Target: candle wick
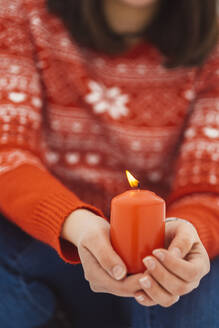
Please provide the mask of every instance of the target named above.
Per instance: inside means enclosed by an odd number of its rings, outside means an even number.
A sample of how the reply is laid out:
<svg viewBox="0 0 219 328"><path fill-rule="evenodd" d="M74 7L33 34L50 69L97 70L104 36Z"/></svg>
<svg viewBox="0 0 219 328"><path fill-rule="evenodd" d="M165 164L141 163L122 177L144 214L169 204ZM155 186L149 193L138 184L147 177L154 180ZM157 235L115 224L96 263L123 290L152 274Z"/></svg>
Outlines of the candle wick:
<svg viewBox="0 0 219 328"><path fill-rule="evenodd" d="M138 187L136 188L140 189L140 182L138 182Z"/></svg>

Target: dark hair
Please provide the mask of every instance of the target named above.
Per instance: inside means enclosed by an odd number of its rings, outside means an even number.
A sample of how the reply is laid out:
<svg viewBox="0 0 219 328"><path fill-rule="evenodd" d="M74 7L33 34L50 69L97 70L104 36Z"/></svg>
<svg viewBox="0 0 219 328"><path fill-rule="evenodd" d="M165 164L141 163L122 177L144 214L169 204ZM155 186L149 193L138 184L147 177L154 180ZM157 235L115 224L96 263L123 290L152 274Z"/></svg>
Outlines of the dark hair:
<svg viewBox="0 0 219 328"><path fill-rule="evenodd" d="M149 26L142 34L143 37L154 45L167 59L165 67L190 66L197 66L202 65L205 60L216 45L218 36L217 0L161 0L159 9ZM73 38L79 45L91 48L98 51L113 54L123 53L127 47L123 37L113 32L108 26L103 11L102 4L103 0L47 0L48 11L60 17Z"/></svg>

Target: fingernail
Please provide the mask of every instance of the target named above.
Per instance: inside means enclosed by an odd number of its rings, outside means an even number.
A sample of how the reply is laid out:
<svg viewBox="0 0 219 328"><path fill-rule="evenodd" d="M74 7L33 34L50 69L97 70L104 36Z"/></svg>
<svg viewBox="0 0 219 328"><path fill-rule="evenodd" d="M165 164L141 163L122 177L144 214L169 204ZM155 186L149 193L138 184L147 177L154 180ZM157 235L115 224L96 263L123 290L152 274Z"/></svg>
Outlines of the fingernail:
<svg viewBox="0 0 219 328"><path fill-rule="evenodd" d="M139 280L139 281L144 288L150 288L151 287L151 283L148 277L144 277L140 279Z"/></svg>
<svg viewBox="0 0 219 328"><path fill-rule="evenodd" d="M172 255L178 258L180 258L182 255L180 249L176 247L175 247L171 249L170 252Z"/></svg>
<svg viewBox="0 0 219 328"><path fill-rule="evenodd" d="M152 258L148 257L147 257L143 259L143 262L149 270L153 270L156 266L155 262Z"/></svg>
<svg viewBox="0 0 219 328"><path fill-rule="evenodd" d="M143 297L145 296L139 295L141 296L137 296L135 297L137 301L143 302L145 298Z"/></svg>
<svg viewBox="0 0 219 328"><path fill-rule="evenodd" d="M159 259L159 260L164 261L165 255L164 253L159 250L154 250L152 253L153 255Z"/></svg>
<svg viewBox="0 0 219 328"><path fill-rule="evenodd" d="M115 279L119 280L124 276L125 272L124 268L120 265L117 265L113 268L112 272L113 270L113 275L115 278Z"/></svg>

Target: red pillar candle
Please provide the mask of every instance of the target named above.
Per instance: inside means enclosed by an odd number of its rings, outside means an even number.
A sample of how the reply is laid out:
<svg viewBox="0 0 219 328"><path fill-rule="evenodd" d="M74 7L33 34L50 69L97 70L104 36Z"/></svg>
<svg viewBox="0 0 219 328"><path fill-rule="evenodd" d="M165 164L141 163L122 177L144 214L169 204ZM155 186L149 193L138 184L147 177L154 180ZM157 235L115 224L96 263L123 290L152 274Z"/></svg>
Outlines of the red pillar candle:
<svg viewBox="0 0 219 328"><path fill-rule="evenodd" d="M137 273L144 272L146 268L141 260L146 256L151 255L152 251L157 248L164 248L165 228L165 201L153 192L147 190L133 189L134 190L129 190L113 198L111 202L111 228L110 232L112 244L115 250L121 257L127 266L128 272L132 274ZM126 171L129 182L132 187L138 186L139 182L127 171Z"/></svg>

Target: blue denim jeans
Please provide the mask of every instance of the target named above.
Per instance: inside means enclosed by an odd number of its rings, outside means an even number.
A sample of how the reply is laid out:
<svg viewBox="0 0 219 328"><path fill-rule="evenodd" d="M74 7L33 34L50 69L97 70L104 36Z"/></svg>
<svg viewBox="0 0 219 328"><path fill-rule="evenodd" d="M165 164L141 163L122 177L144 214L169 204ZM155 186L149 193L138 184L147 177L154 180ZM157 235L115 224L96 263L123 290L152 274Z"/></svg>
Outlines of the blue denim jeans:
<svg viewBox="0 0 219 328"><path fill-rule="evenodd" d="M70 265L63 262L58 256L54 250L40 242L33 239L8 221L0 216L0 328L29 328L46 327L47 322L53 317L57 304L61 304L71 323L69 327L76 328L85 328L89 327L102 328L186 328L215 328L219 326L219 257L212 262L211 272L203 278L199 287L191 293L180 298L179 302L169 308L164 308L157 306L147 308L140 305L132 298L122 298L108 294L100 293L94 293L90 291L88 282L84 278L82 265Z"/></svg>
<svg viewBox="0 0 219 328"><path fill-rule="evenodd" d="M188 294L181 297L179 301L170 307L166 308L159 306L154 306L149 308L145 308L140 305L135 304L132 308L132 316L133 328L219 328L219 257L218 257L211 261L211 270L201 281L199 287Z"/></svg>

